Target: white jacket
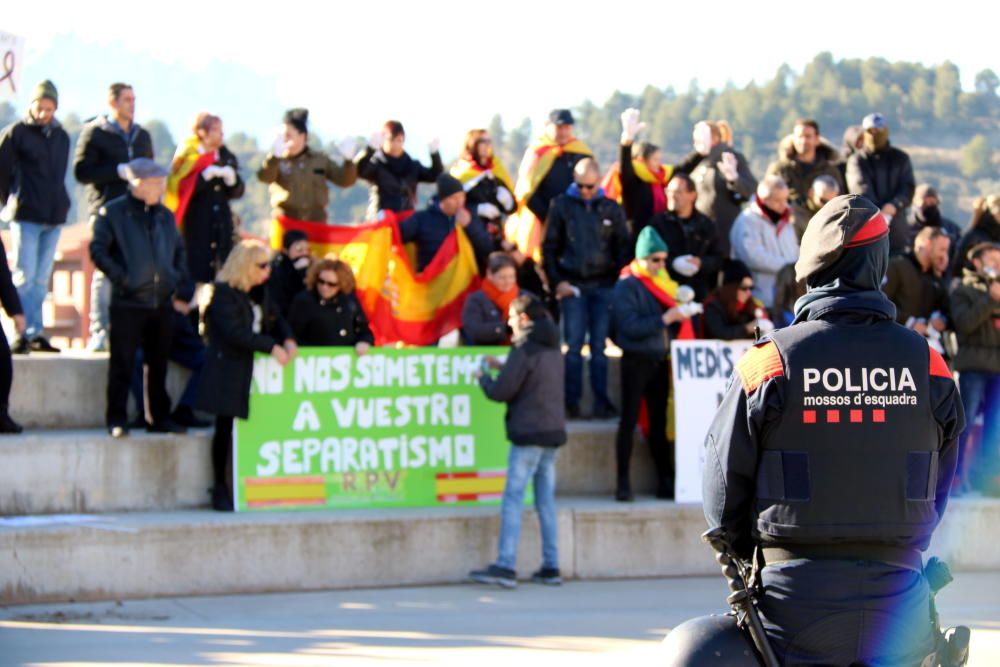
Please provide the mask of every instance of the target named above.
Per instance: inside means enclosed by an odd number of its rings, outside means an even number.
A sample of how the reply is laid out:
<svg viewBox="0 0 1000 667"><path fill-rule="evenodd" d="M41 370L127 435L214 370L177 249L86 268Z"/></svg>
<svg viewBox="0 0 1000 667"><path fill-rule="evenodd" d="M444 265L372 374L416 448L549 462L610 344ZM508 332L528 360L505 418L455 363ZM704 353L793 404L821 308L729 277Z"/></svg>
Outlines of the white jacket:
<svg viewBox="0 0 1000 667"><path fill-rule="evenodd" d="M749 206L743 210L734 222L730 235L730 241L732 257L745 263L753 275L755 285L753 295L769 309L773 306L776 277L779 271L786 265L797 261L799 254L799 242L792 222L791 207L787 209L778 223L773 223L760 207L755 195Z"/></svg>

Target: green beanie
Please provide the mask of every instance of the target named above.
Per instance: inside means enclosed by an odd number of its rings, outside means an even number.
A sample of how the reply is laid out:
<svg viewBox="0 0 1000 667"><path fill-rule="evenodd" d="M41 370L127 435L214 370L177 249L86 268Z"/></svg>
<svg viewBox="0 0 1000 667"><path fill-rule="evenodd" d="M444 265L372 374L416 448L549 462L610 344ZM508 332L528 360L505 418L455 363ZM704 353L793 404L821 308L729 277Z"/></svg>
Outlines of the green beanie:
<svg viewBox="0 0 1000 667"><path fill-rule="evenodd" d="M33 101L45 98L51 99L58 107L58 93L55 84L49 80L44 80L36 85L31 100Z"/></svg>
<svg viewBox="0 0 1000 667"><path fill-rule="evenodd" d="M636 243L635 255L638 259L648 257L655 253L660 252L669 253L668 246L657 231L650 226L646 226L641 230Z"/></svg>

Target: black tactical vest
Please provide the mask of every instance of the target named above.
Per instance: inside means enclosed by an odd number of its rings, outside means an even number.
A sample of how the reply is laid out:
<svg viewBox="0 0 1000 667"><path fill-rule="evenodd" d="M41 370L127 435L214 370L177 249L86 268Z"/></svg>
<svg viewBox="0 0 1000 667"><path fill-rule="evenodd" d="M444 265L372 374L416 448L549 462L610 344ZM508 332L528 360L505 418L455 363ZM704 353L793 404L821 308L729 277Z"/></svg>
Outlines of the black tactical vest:
<svg viewBox="0 0 1000 667"><path fill-rule="evenodd" d="M785 378L781 415L762 434L756 498L757 528L764 544L877 543L925 547L938 520L934 502L941 435L930 400L929 349L925 339L887 320L868 326L839 326L819 319L780 330L770 336L782 358Z"/></svg>

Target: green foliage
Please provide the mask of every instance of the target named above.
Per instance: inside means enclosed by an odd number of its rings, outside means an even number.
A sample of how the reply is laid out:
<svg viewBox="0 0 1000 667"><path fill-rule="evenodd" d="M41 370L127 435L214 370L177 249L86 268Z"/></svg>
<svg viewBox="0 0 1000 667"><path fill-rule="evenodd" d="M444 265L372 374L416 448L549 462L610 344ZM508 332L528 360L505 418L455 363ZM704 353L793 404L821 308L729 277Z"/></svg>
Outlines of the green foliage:
<svg viewBox="0 0 1000 667"><path fill-rule="evenodd" d="M989 177L992 171L992 148L988 140L985 136L978 134L962 147L960 153L960 168L963 175L969 178Z"/></svg>

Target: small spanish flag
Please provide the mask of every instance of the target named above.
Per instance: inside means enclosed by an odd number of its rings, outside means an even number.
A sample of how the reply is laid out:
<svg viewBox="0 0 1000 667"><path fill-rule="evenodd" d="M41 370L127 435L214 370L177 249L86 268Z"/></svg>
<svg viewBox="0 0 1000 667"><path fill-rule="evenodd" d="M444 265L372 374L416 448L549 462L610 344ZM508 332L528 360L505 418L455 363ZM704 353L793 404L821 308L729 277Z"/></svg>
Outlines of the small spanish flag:
<svg viewBox="0 0 1000 667"><path fill-rule="evenodd" d="M246 505L251 508L279 507L288 506L322 506L327 504L326 482L322 476L299 476L279 478L245 478L244 483Z"/></svg>
<svg viewBox="0 0 1000 667"><path fill-rule="evenodd" d="M502 496L506 478L506 469L451 473L440 473L436 475L435 480L437 501L445 503L471 502L489 500L499 500Z"/></svg>

